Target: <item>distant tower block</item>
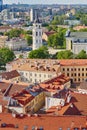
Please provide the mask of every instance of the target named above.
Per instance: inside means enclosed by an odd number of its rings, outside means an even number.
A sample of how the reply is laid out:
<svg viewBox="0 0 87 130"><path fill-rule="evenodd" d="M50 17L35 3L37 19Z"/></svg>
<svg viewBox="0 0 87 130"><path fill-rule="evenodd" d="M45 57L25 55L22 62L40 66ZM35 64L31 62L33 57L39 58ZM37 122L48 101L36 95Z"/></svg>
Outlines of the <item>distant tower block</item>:
<svg viewBox="0 0 87 130"><path fill-rule="evenodd" d="M35 50L41 47L42 45L42 27L40 22L38 18L36 21L35 19L35 22L33 24L33 50Z"/></svg>
<svg viewBox="0 0 87 130"><path fill-rule="evenodd" d="M3 7L3 0L0 0L0 11L2 11Z"/></svg>
<svg viewBox="0 0 87 130"><path fill-rule="evenodd" d="M31 9L30 12L30 21L33 22L34 22L34 20L38 19L39 14L39 10L37 9Z"/></svg>

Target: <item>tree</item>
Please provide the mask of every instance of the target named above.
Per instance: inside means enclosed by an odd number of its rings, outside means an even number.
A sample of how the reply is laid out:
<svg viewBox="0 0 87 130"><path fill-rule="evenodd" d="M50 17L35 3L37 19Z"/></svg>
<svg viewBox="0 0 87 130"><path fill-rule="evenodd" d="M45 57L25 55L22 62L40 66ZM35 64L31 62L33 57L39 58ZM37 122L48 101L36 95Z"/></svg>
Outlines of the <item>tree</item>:
<svg viewBox="0 0 87 130"><path fill-rule="evenodd" d="M53 38L53 43L52 43L54 48L57 48L58 45L60 45L60 40L58 36L58 34L55 34Z"/></svg>
<svg viewBox="0 0 87 130"><path fill-rule="evenodd" d="M56 15L56 17L55 15L52 21L53 26L54 25L59 25L57 24L61 25L64 24L64 21L67 17L64 15L58 16L60 15Z"/></svg>
<svg viewBox="0 0 87 130"><path fill-rule="evenodd" d="M64 46L65 40L63 32L59 32L59 33L54 34L48 37L48 46L50 46L54 48L62 48Z"/></svg>
<svg viewBox="0 0 87 130"><path fill-rule="evenodd" d="M10 31L5 33L5 35L6 35L10 38L16 37L20 37L20 35L25 33L23 29L14 29L10 30Z"/></svg>
<svg viewBox="0 0 87 130"><path fill-rule="evenodd" d="M37 58L42 59L49 58L49 53L47 47L43 46L44 47L40 47L39 49L31 51L28 56L28 58L33 58L31 59Z"/></svg>
<svg viewBox="0 0 87 130"><path fill-rule="evenodd" d="M5 70L5 65L3 57L2 59L2 54L0 52L0 70Z"/></svg>
<svg viewBox="0 0 87 130"><path fill-rule="evenodd" d="M8 49L10 48L2 47L4 48L0 48L0 54L2 57L4 65L5 64L10 61L12 61L15 57L15 56L12 50Z"/></svg>
<svg viewBox="0 0 87 130"><path fill-rule="evenodd" d="M78 55L77 54L76 59L87 59L87 56L86 51L82 50L83 51L80 51Z"/></svg>
<svg viewBox="0 0 87 130"><path fill-rule="evenodd" d="M25 38L27 41L27 43L29 46L32 45L32 36L28 35L26 35Z"/></svg>
<svg viewBox="0 0 87 130"><path fill-rule="evenodd" d="M48 38L48 46L53 47L53 43L54 35L50 35Z"/></svg>
<svg viewBox="0 0 87 130"><path fill-rule="evenodd" d="M73 53L71 51L67 50L66 51L62 51L58 52L57 57L57 59L71 59L73 57Z"/></svg>

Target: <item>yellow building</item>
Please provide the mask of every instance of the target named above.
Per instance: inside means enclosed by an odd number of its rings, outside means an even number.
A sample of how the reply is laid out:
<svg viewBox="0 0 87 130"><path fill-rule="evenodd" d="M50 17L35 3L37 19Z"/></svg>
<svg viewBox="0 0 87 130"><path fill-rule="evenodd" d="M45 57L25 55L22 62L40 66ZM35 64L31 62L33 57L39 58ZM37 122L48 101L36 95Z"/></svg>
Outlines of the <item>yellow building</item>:
<svg viewBox="0 0 87 130"><path fill-rule="evenodd" d="M42 36L42 39L46 41L48 41L48 37L54 34L56 32L52 31L50 32L44 32Z"/></svg>
<svg viewBox="0 0 87 130"><path fill-rule="evenodd" d="M8 36L0 36L0 48L5 46L6 41L8 38Z"/></svg>
<svg viewBox="0 0 87 130"><path fill-rule="evenodd" d="M35 85L37 86L30 86L23 90L22 92L18 93L14 93L12 96L12 97L9 102L8 109L12 111L12 112L15 111L17 113L21 113L26 114L24 113L32 114L36 112L42 108L45 103L45 94L42 90L39 85Z"/></svg>
<svg viewBox="0 0 87 130"><path fill-rule="evenodd" d="M71 78L71 81L76 82L81 82L85 80L86 78L87 80L87 60L85 59L72 59L68 60L60 60L61 72L65 74L67 76Z"/></svg>

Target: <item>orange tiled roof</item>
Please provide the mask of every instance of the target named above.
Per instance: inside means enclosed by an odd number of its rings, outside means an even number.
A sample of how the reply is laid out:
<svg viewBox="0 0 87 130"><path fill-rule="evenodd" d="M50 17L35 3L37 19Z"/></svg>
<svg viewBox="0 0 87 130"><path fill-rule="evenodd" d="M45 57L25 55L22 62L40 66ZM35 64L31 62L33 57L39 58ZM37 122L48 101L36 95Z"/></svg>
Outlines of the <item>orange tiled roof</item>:
<svg viewBox="0 0 87 130"><path fill-rule="evenodd" d="M64 84L70 81L70 78L66 76L63 74L60 75L56 77L43 82L43 83L40 84L40 86L48 91L52 91L50 92L54 91L54 93L57 89L58 90L62 89Z"/></svg>
<svg viewBox="0 0 87 130"><path fill-rule="evenodd" d="M87 66L87 60L85 59L68 59L64 60L59 60L61 66Z"/></svg>
<svg viewBox="0 0 87 130"><path fill-rule="evenodd" d="M11 117L13 116L10 114L0 114L0 119L1 119L0 123L4 123L9 124L10 127L2 128L0 128L0 130L11 130L15 129L12 127L17 124L18 124L18 128L16 129L20 130L24 130L24 126L26 126L27 125L29 129L32 129L32 126L37 126L39 129L41 126L45 129L43 130L58 130L59 128L63 128L61 129L66 130L67 128L71 128L78 127L76 128L86 127L87 121L86 122L86 117L84 116L54 116L56 117L52 116L42 116L36 117L32 116L32 117L25 116L23 119ZM74 130L73 128L72 130Z"/></svg>
<svg viewBox="0 0 87 130"><path fill-rule="evenodd" d="M39 59L17 59L12 62L9 62L8 65L11 65L12 69L13 70L17 70L22 71L20 70L27 71L34 71L41 72L52 73L56 73L57 69L58 71L59 65L59 61L58 60L44 59L45 60Z"/></svg>

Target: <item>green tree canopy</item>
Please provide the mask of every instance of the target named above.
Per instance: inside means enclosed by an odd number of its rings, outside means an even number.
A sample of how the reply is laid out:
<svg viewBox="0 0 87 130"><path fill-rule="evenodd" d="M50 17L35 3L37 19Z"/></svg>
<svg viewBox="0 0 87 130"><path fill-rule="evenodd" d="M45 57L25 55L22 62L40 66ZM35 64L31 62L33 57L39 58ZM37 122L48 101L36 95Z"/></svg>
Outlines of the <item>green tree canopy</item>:
<svg viewBox="0 0 87 130"><path fill-rule="evenodd" d="M31 59L37 58L42 59L49 58L49 53L47 47L43 46L39 48L39 49L31 51L28 56L28 58L33 58Z"/></svg>
<svg viewBox="0 0 87 130"><path fill-rule="evenodd" d="M63 48L65 40L64 35L64 33L63 32L59 32L59 33L54 34L48 37L48 46L55 48Z"/></svg>
<svg viewBox="0 0 87 130"><path fill-rule="evenodd" d="M66 51L62 51L58 52L57 57L57 59L71 59L73 55L73 53L71 51L67 50Z"/></svg>
<svg viewBox="0 0 87 130"><path fill-rule="evenodd" d="M0 70L1 70L5 69L5 65L4 60L1 53L0 54Z"/></svg>
<svg viewBox="0 0 87 130"><path fill-rule="evenodd" d="M78 55L77 54L76 59L87 59L87 56L86 51L82 50L83 51L80 51Z"/></svg>
<svg viewBox="0 0 87 130"><path fill-rule="evenodd" d="M20 37L20 35L25 33L23 29L14 29L10 30L10 31L5 33L5 35L6 35L10 38L16 37Z"/></svg>
<svg viewBox="0 0 87 130"><path fill-rule="evenodd" d="M0 59L1 57L3 59L2 63L4 63L4 64L8 62L13 60L15 57L15 56L12 50L9 49L5 47L6 48L0 48L0 57L1 55Z"/></svg>
<svg viewBox="0 0 87 130"><path fill-rule="evenodd" d="M55 15L51 23L54 25L63 25L64 23L64 21L67 17L64 15L58 16L60 15L56 15L56 17Z"/></svg>
<svg viewBox="0 0 87 130"><path fill-rule="evenodd" d="M32 45L32 36L28 35L26 35L25 38L27 41L27 43L29 46Z"/></svg>

